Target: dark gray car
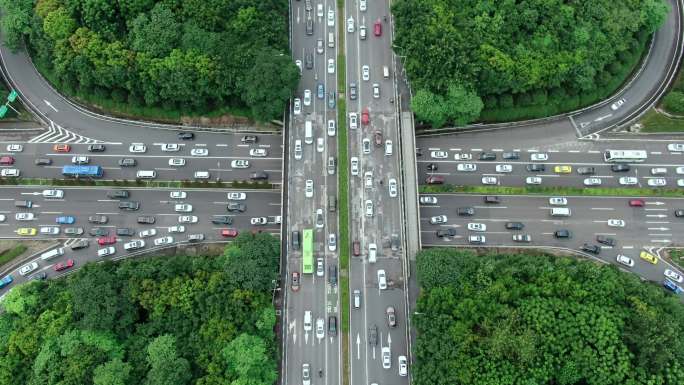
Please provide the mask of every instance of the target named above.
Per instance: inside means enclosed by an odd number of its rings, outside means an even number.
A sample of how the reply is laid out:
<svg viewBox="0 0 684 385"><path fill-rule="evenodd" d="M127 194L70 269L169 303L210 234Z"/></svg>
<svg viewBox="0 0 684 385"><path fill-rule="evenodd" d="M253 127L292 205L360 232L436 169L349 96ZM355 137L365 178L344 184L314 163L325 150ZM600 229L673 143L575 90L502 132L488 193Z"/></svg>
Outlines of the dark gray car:
<svg viewBox="0 0 684 385"><path fill-rule="evenodd" d="M349 86L350 98L352 100L356 100L357 98L357 87L356 83L352 82L351 82Z"/></svg>

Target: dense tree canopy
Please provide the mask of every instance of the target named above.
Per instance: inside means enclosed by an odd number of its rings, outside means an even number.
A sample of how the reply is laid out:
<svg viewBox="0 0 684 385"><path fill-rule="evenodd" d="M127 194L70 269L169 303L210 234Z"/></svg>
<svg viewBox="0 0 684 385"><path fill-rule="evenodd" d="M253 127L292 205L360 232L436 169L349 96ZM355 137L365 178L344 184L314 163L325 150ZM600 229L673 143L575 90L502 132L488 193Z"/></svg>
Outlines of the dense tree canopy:
<svg viewBox="0 0 684 385"><path fill-rule="evenodd" d="M413 321L418 333L413 374L415 385L518 385L541 384L576 385L628 385L646 384L675 385L684 383L684 307L678 298L653 284L641 282L635 275L624 273L614 267L566 258L558 258L541 255L516 255L478 256L470 252L451 249L430 249L418 255L418 275L421 291Z"/></svg>
<svg viewBox="0 0 684 385"><path fill-rule="evenodd" d="M89 264L68 278L14 287L4 301L5 312L0 315L0 383L38 385L194 385L238 384L271 385L277 377L277 350L274 332L276 317L271 302L271 281L277 277L279 242L268 234L243 234L219 257L166 257L115 263ZM263 276L244 288L241 283L250 274Z"/></svg>
<svg viewBox="0 0 684 385"><path fill-rule="evenodd" d="M67 88L116 100L171 109L202 111L224 106L249 107L256 119L265 120L280 117L284 106L298 82L299 72L288 55L287 0L44 0L0 0L3 11L2 29L6 40L12 47L18 47L25 35L39 67L51 70L52 78Z"/></svg>
<svg viewBox="0 0 684 385"><path fill-rule="evenodd" d="M516 1L512 0L398 0L393 2L393 13L396 18L395 50L406 58L405 65L415 94L423 99L412 105L419 118L432 123L447 119L458 124L447 106L439 109L425 99L450 104L450 90L455 86L471 91L483 100L489 97L514 96L517 105L529 105L533 102L544 103L544 98L533 100L534 94L563 91L569 94L588 92L606 84L614 74L613 64L620 61L622 55L638 46L638 35L654 32L665 19L668 9L663 0L581 0L575 1L547 0ZM472 105L468 109L475 112L475 119L480 111ZM444 110L438 115L434 109Z"/></svg>

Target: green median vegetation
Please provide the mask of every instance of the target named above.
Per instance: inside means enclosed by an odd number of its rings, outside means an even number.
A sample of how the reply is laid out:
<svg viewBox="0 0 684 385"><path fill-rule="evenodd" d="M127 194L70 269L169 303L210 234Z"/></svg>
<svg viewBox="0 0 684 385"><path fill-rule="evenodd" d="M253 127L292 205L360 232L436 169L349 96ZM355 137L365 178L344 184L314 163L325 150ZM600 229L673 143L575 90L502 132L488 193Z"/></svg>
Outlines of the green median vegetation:
<svg viewBox="0 0 684 385"><path fill-rule="evenodd" d="M13 260L17 257L21 255L27 250L27 246L22 244L18 244L12 248L1 253L0 256L0 266L5 264Z"/></svg>
<svg viewBox="0 0 684 385"><path fill-rule="evenodd" d="M30 178L1 178L0 185L41 186L83 186L138 187L171 188L239 188L262 189L273 189L275 185L266 181L239 181L225 182L203 181L193 181L189 180L179 181L165 181L143 180L139 179L133 180L110 180L88 179L52 179Z"/></svg>
<svg viewBox="0 0 684 385"><path fill-rule="evenodd" d="M273 281L278 279L280 241L266 233L255 234L241 233L219 257L189 256L157 257L88 264L66 277L16 286L4 299L0 322L0 384L65 385L152 385L231 384L272 385L276 383L281 351L275 334L277 317L273 303Z"/></svg>
<svg viewBox="0 0 684 385"><path fill-rule="evenodd" d="M637 275L624 272L614 266L566 257L554 257L542 254L514 255L480 255L464 250L436 248L420 252L417 256L417 272L420 294L412 321L416 335L414 350L415 363L410 369L414 385L452 384L457 385L525 385L529 384L606 385L645 384L684 385L684 307L680 297L665 290L661 284L641 281Z"/></svg>
<svg viewBox="0 0 684 385"><path fill-rule="evenodd" d="M547 195L570 196L574 195L585 196L612 196L635 197L639 196L650 197L684 197L684 189L630 188L620 188L616 187L604 188L601 187L591 188L553 186L522 186L518 187L490 186L462 186L446 184L442 185L419 185L419 193L461 193L503 195Z"/></svg>

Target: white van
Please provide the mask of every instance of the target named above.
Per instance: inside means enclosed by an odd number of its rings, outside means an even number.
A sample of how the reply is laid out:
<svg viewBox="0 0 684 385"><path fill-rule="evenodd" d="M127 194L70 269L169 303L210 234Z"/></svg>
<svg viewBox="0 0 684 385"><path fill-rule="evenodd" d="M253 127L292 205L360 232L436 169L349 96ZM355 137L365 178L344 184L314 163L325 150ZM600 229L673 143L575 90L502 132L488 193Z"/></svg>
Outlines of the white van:
<svg viewBox="0 0 684 385"><path fill-rule="evenodd" d="M136 178L141 179L153 179L157 177L156 171L152 170L138 170L136 174Z"/></svg>
<svg viewBox="0 0 684 385"><path fill-rule="evenodd" d="M571 211L569 208L565 207L559 207L555 208L551 208L551 216L558 217L567 217L571 216Z"/></svg>
<svg viewBox="0 0 684 385"><path fill-rule="evenodd" d="M310 121L306 121L305 124L305 143L308 144L313 144L312 122Z"/></svg>
<svg viewBox="0 0 684 385"><path fill-rule="evenodd" d="M385 155L387 156L391 156L393 153L393 144L391 140L386 140L385 143Z"/></svg>
<svg viewBox="0 0 684 385"><path fill-rule="evenodd" d="M330 48L334 48L334 33L332 32L328 32L328 47Z"/></svg>
<svg viewBox="0 0 684 385"><path fill-rule="evenodd" d="M304 318L304 331L311 331L312 329L312 318L311 311L305 311Z"/></svg>
<svg viewBox="0 0 684 385"><path fill-rule="evenodd" d="M389 79L389 70L388 66L383 66L383 78L385 79Z"/></svg>
<svg viewBox="0 0 684 385"><path fill-rule="evenodd" d="M353 300L354 308L360 308L361 299L361 295L360 290L356 289L353 292Z"/></svg>
<svg viewBox="0 0 684 385"><path fill-rule="evenodd" d="M369 251L368 258L368 262L370 263L374 263L376 262L377 254L377 245L374 243L370 243L368 247Z"/></svg>
<svg viewBox="0 0 684 385"><path fill-rule="evenodd" d="M42 254L41 255L41 259L44 260L50 260L50 259L64 255L64 248L60 247L46 252Z"/></svg>
<svg viewBox="0 0 684 385"><path fill-rule="evenodd" d="M197 179L209 179L210 177L210 173L207 171L196 171L194 174L194 178Z"/></svg>

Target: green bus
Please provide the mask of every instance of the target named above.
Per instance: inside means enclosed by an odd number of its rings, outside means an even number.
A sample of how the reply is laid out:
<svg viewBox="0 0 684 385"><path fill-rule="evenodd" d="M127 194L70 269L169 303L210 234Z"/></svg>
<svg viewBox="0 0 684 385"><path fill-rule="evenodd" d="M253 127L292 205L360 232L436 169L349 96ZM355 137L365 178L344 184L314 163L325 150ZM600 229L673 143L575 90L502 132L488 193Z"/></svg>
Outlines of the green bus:
<svg viewBox="0 0 684 385"><path fill-rule="evenodd" d="M313 239L314 235L312 229L303 229L303 243L302 272L305 274L309 274L313 273L314 269L313 262Z"/></svg>

